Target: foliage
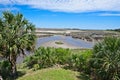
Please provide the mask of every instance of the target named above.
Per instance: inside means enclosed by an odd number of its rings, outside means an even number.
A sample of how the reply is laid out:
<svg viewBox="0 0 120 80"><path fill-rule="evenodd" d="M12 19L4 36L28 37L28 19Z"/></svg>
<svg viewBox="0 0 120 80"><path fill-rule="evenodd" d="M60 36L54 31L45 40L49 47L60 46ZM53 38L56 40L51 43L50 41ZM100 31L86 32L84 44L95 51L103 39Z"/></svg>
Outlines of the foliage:
<svg viewBox="0 0 120 80"><path fill-rule="evenodd" d="M35 51L35 54L31 56L29 56L25 59L24 63L25 62L27 67L32 68L33 68L33 65L38 64L39 64L40 68L43 68L50 67L56 64L65 64L69 61L67 61L69 56L71 55L71 53L69 49L58 48L54 48L46 47L48 48L40 47Z"/></svg>
<svg viewBox="0 0 120 80"><path fill-rule="evenodd" d="M88 64L89 60L90 59L92 55L92 51L91 50L87 50L76 54L71 54L73 55L69 58L68 62L69 60L68 65L69 63L68 67L74 70L86 72L89 72Z"/></svg>
<svg viewBox="0 0 120 80"><path fill-rule="evenodd" d="M11 64L10 65L9 61L5 60L1 60L3 61L0 61L0 74L3 78L4 79L5 79L10 76L10 72Z"/></svg>
<svg viewBox="0 0 120 80"><path fill-rule="evenodd" d="M25 50L33 50L35 46L35 29L34 25L24 18L22 14L19 13L17 14L16 15L10 12L3 12L3 16L0 19L0 53L3 57L7 59L11 65L11 72L12 76L15 76L16 74L17 69L16 66L16 61L17 57L19 54L23 54L24 55Z"/></svg>
<svg viewBox="0 0 120 80"><path fill-rule="evenodd" d="M120 38L112 37L108 37L104 39L105 40L99 43L94 46L93 55L92 59L90 60L91 66L95 76L96 77L101 80L120 80Z"/></svg>
<svg viewBox="0 0 120 80"><path fill-rule="evenodd" d="M62 66L66 69L70 69L78 71L81 71L86 73L90 73L90 70L88 62L92 55L92 51L90 50L86 50L77 52L73 54L72 55L72 51L68 49L58 48L54 48L46 47L48 48L40 47L35 51L35 54L31 56L28 56L25 60L24 62L28 68L33 68L33 70L36 70L41 68L45 68L53 66L57 64L60 65L64 65Z"/></svg>
<svg viewBox="0 0 120 80"><path fill-rule="evenodd" d="M35 71L39 69L40 68L39 64L34 64L33 69Z"/></svg>

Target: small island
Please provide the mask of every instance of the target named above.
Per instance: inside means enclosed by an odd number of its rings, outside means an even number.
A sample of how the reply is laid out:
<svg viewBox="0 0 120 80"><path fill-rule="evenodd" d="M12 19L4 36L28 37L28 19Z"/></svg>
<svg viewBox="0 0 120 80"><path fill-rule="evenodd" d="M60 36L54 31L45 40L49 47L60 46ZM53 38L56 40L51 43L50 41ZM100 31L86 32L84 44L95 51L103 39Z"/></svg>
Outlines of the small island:
<svg viewBox="0 0 120 80"><path fill-rule="evenodd" d="M64 43L60 41L56 41L55 44L61 45L64 44Z"/></svg>

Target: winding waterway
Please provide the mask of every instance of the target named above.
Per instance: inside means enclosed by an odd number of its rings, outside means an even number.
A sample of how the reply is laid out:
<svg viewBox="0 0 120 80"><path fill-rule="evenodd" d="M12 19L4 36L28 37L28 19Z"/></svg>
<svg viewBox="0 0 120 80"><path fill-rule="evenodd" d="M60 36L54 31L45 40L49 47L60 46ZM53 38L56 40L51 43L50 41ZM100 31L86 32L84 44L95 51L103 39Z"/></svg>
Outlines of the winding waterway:
<svg viewBox="0 0 120 80"><path fill-rule="evenodd" d="M50 41L61 40L67 43L77 47L84 48L88 48L88 49L93 47L94 45L94 43L93 42L89 42L79 39L72 38L71 36L66 36L56 35L54 36L41 38L38 38L36 46L37 48L41 46L41 45Z"/></svg>

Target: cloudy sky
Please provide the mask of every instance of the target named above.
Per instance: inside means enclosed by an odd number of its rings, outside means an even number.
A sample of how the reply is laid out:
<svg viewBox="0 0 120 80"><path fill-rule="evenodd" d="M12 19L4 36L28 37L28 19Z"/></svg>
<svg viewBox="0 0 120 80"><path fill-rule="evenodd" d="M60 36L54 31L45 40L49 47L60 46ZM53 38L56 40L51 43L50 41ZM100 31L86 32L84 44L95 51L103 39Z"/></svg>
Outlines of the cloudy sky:
<svg viewBox="0 0 120 80"><path fill-rule="evenodd" d="M31 22L37 26L35 27L46 28L72 28L89 29L111 29L120 28L120 0L0 0L0 16L2 12L3 11L8 10L13 12L14 13L20 12L21 13Z"/></svg>

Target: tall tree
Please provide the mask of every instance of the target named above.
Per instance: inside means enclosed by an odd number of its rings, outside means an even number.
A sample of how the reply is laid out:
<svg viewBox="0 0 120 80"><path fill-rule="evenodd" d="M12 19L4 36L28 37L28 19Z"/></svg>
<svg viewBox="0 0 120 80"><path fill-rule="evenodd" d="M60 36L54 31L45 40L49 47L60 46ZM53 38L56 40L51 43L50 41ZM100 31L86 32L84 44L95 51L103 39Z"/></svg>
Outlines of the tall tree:
<svg viewBox="0 0 120 80"><path fill-rule="evenodd" d="M35 26L23 17L23 15L19 13L17 14L16 15L10 12L3 12L3 14L1 18L0 19L0 48L1 46L0 51L0 55L1 53L4 57L4 58L8 59L11 65L11 73L14 77L16 74L17 69L16 66L16 61L17 57L19 54L23 54L24 55L26 50L34 50L35 46L36 37L35 34Z"/></svg>

